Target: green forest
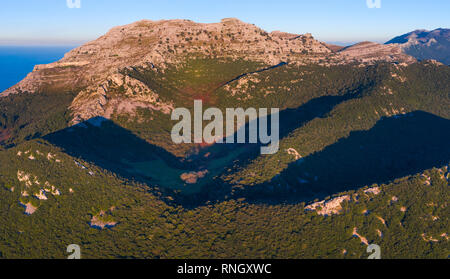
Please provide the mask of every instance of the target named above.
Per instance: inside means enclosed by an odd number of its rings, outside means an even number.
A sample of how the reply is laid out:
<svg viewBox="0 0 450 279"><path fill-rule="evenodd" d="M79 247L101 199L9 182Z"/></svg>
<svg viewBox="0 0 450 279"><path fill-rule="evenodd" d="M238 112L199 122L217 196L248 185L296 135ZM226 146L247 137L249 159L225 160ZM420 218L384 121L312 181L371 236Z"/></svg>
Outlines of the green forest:
<svg viewBox="0 0 450 279"><path fill-rule="evenodd" d="M125 69L122 73L139 80L158 93L161 100L192 109L194 99L203 99L205 107L280 108L280 151L273 155L259 155L259 145L240 144L203 146L173 144L170 139L170 130L174 123L167 114L140 108L135 115L113 114L111 119L96 118L70 128L72 113L69 107L78 92L25 92L0 98L0 258L67 258L66 247L71 244L79 244L83 258L130 258L163 259L210 258L269 259L342 258L359 259L368 257L367 244L380 245L382 258L446 258L450 257L448 208L450 168L450 67L425 61L406 66L383 63L361 67L357 65L324 66L283 64L276 67L247 61L219 60L191 57L183 65L157 72L141 68ZM193 184L183 181L183 175L206 170L205 175ZM334 206L337 211L327 211L327 206L340 197L342 202ZM122 87L109 94L126 99Z"/></svg>

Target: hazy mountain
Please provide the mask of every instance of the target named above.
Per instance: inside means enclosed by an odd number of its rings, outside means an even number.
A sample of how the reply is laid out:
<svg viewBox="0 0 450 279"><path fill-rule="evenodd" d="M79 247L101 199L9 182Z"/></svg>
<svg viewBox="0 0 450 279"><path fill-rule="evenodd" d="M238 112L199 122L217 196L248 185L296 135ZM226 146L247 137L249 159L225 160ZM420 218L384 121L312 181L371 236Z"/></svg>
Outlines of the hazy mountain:
<svg viewBox="0 0 450 279"><path fill-rule="evenodd" d="M436 60L448 65L450 64L450 29L440 28L432 31L422 30L417 30L397 37L385 43L388 44L397 44L405 53L414 57L419 60L432 59Z"/></svg>

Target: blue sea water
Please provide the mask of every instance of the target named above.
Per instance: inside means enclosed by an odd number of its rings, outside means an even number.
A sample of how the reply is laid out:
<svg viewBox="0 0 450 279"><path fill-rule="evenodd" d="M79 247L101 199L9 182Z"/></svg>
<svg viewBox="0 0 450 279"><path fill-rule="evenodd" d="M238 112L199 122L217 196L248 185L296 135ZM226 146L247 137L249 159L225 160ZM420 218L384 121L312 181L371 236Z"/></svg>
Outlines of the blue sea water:
<svg viewBox="0 0 450 279"><path fill-rule="evenodd" d="M59 60L69 51L74 48L69 46L59 47L49 47L45 46L41 47L11 46L0 46L0 93L12 86L16 84L24 78L25 78L28 73L32 71L35 65L52 63Z"/></svg>

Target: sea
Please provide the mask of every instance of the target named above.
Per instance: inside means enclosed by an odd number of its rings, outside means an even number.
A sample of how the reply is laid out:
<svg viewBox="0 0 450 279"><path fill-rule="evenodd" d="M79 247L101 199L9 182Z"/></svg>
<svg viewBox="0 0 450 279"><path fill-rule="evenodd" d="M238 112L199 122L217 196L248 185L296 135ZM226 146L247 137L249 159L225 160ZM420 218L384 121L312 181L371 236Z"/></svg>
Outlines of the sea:
<svg viewBox="0 0 450 279"><path fill-rule="evenodd" d="M52 63L61 59L67 52L76 47L77 46L0 46L0 93L21 81L28 73L32 71L35 65Z"/></svg>

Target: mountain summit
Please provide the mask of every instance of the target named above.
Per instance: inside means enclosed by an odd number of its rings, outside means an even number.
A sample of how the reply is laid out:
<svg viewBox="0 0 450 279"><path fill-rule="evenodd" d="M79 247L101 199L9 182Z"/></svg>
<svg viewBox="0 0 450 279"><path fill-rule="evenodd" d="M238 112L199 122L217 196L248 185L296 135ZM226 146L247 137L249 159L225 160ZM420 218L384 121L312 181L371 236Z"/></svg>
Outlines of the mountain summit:
<svg viewBox="0 0 450 279"><path fill-rule="evenodd" d="M92 85L92 80L103 81L107 76L127 67L150 66L164 69L171 65L179 64L187 57L194 55L200 55L215 58L226 58L259 61L274 65L284 61L293 61L301 63L316 62L331 52L325 45L315 40L309 35L299 35L276 32L270 34L255 26L233 18L223 19L220 23L207 24L197 23L187 20L165 20L157 21L143 20L127 25L113 28L106 34L95 40L73 50L66 54L60 61L47 65L40 65L36 67L31 75L18 85L4 92L5 95L19 91L34 91L39 83L45 83L49 78L47 73L57 74L59 79L63 79L64 83L57 83L66 86L85 86Z"/></svg>
<svg viewBox="0 0 450 279"><path fill-rule="evenodd" d="M185 58L194 55L216 58L243 59L249 61L259 61L273 66L282 62L304 65L309 64L333 65L351 63L363 63L383 60L403 62L413 62L411 58L400 53L394 53L373 57L369 60L362 59L356 55L350 55L333 52L327 45L314 39L311 34L293 34L277 31L269 33L254 25L246 23L234 18L227 18L218 23L206 24L198 23L188 20L165 20L157 21L143 20L127 25L113 28L106 34L95 40L68 52L60 61L47 65L38 65L28 77L17 85L3 92L1 96L24 91L33 92L43 85L77 89L93 85L105 81L108 76L128 67L147 66L163 70L169 66L181 63ZM57 86L51 81L58 78Z"/></svg>
<svg viewBox="0 0 450 279"><path fill-rule="evenodd" d="M176 68L195 58L219 61L238 61L260 65L248 70L258 70L282 64L300 65L308 65L312 64L325 66L349 64L372 64L380 61L410 63L416 61L411 57L402 53L399 47L370 43L362 44L337 52L331 50L325 43L315 40L311 34L293 34L277 31L269 33L254 25L246 23L234 18L227 18L218 23L206 24L186 20L166 20L156 21L144 20L111 29L108 33L95 40L68 52L60 61L46 65L38 65L23 81L2 93L2 97L12 94L24 92L36 93L45 90L78 92L71 106L72 124L76 124L94 117L100 116L110 119L113 113L134 113L138 108L156 110L168 115L173 108L173 100L163 100L157 88L153 88L135 76L125 73L139 69L156 74L165 73L171 69ZM111 94L121 89L121 98ZM225 79L217 81L217 85L230 81ZM236 72L237 77L243 72Z"/></svg>
<svg viewBox="0 0 450 279"><path fill-rule="evenodd" d="M407 54L412 56L420 60L433 59L448 65L450 64L450 29L440 28L431 31L425 30L417 30L394 38L386 43L386 45L397 45Z"/></svg>

